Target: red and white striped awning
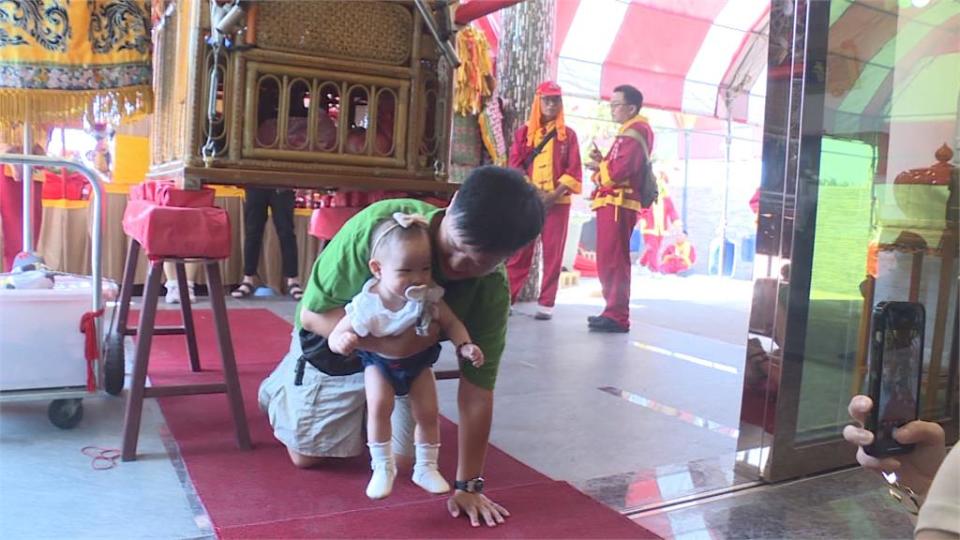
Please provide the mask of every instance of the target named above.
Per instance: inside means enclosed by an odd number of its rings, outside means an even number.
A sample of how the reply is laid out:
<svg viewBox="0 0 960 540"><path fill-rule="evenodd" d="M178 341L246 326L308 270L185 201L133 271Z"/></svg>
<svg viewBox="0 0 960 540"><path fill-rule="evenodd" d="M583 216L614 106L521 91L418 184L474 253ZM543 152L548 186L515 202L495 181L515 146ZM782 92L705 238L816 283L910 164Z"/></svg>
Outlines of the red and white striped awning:
<svg viewBox="0 0 960 540"><path fill-rule="evenodd" d="M762 124L766 79L767 49L770 0L557 0L553 58L548 59L556 69L556 77L566 94L608 100L617 84L631 84L643 91L647 107L721 118L727 118L726 90L731 89L730 113L735 121ZM473 22L486 36L495 57L502 30L503 11L493 11L511 5L516 0L464 0L457 14L458 23Z"/></svg>
<svg viewBox="0 0 960 540"><path fill-rule="evenodd" d="M731 88L736 98L730 107L734 118L740 120L754 119L757 113L748 110L751 95L760 107L758 120L762 118L762 103L765 90L766 43L770 4L769 0L557 0L556 48L557 52L557 78L566 93L608 100L617 84L632 84L644 93L646 106L701 115L726 117L725 90Z"/></svg>

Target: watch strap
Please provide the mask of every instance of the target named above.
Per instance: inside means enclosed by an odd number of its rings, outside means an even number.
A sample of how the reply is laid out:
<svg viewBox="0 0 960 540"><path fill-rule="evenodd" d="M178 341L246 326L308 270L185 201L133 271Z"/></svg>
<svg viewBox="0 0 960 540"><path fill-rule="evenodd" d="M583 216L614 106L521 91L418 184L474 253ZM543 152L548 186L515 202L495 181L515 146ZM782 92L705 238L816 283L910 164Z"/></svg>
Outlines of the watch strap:
<svg viewBox="0 0 960 540"><path fill-rule="evenodd" d="M482 477L478 477L467 481L455 480L454 485L455 489L471 493L481 493L483 489L484 481Z"/></svg>

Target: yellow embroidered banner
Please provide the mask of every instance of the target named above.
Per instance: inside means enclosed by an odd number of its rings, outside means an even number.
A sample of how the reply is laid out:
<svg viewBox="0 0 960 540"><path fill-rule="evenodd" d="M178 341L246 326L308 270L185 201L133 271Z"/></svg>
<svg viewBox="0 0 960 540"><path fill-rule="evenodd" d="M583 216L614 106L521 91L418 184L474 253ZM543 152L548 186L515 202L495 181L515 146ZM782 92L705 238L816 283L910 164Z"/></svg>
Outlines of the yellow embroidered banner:
<svg viewBox="0 0 960 540"><path fill-rule="evenodd" d="M91 114L90 120L114 123L149 112L152 106L151 75L150 0L3 0L0 4L0 128L26 120L43 123L75 120L82 114Z"/></svg>

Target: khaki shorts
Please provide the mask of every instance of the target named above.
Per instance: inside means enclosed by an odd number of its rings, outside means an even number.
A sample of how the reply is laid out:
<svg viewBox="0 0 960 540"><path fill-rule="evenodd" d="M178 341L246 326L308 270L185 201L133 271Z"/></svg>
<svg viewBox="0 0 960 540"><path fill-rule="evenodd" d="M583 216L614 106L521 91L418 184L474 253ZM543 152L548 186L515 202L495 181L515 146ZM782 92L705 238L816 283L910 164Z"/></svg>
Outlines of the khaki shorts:
<svg viewBox="0 0 960 540"><path fill-rule="evenodd" d="M258 394L259 407L266 413L276 438L290 450L306 456L321 457L350 457L363 454L366 444L364 373L345 376L329 376L306 363L302 385L296 386L294 382L297 361L301 355L299 336L294 332L288 352L274 371L261 383ZM392 418L394 453L413 456L414 423L407 399L397 398Z"/></svg>

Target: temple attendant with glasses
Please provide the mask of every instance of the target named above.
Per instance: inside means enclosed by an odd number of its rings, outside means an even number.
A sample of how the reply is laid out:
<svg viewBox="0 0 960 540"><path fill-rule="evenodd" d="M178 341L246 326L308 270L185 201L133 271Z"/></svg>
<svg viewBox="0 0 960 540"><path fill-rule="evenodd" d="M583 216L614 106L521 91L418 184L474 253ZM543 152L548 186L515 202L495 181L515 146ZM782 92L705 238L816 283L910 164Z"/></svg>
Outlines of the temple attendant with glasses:
<svg viewBox="0 0 960 540"><path fill-rule="evenodd" d="M592 209L596 210L597 236L597 267L606 306L602 314L587 318L590 331L621 333L628 333L630 324L629 307L631 274L630 239L637 220L637 213L641 208L641 187L645 165L653 148L654 134L646 118L638 113L643 106L643 94L631 85L622 85L615 88L610 104L612 119L622 125L606 157L594 146L587 167L594 171L593 180L597 187L593 195Z"/></svg>

